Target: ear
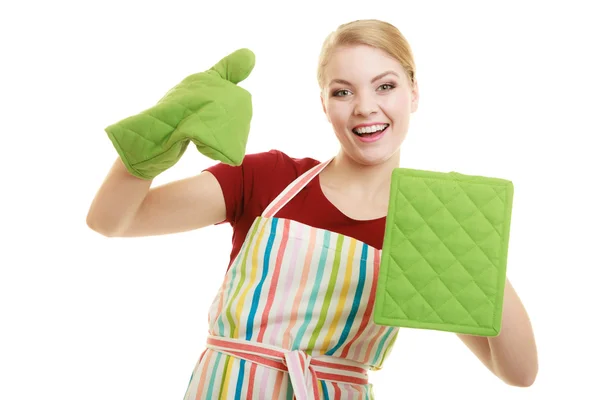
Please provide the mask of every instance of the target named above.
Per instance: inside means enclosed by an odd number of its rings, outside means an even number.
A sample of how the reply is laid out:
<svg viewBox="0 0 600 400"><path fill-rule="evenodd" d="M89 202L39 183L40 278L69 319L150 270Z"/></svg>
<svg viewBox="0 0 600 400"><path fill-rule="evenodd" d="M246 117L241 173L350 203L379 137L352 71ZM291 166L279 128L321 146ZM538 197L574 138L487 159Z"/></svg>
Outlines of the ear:
<svg viewBox="0 0 600 400"><path fill-rule="evenodd" d="M327 112L327 111L324 100L323 95L321 92L320 98L322 106L323 111L325 114L329 123L331 123L331 121Z"/></svg>
<svg viewBox="0 0 600 400"><path fill-rule="evenodd" d="M412 98L411 103L411 113L416 112L418 108L420 95L419 96L418 82L416 78L415 78L413 87L411 91Z"/></svg>

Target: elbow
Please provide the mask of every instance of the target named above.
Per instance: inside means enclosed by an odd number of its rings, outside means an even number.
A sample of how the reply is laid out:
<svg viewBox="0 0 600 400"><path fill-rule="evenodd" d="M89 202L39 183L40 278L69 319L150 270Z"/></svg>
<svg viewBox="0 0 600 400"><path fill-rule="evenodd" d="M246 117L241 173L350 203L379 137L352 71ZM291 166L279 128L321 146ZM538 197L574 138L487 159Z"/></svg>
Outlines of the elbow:
<svg viewBox="0 0 600 400"><path fill-rule="evenodd" d="M538 369L537 365L534 367L530 369L532 370L523 375L519 381L519 386L522 387L529 387L533 385L534 384L537 377Z"/></svg>
<svg viewBox="0 0 600 400"><path fill-rule="evenodd" d="M511 384L512 386L524 388L531 387L534 383L536 379L537 374L536 373L532 373L530 374L521 376L517 379L513 380Z"/></svg>
<svg viewBox="0 0 600 400"><path fill-rule="evenodd" d="M530 368L525 368L521 370L516 373L511 374L507 374L502 378L506 384L516 387L527 388L532 386L535 382L537 377L538 369L537 365Z"/></svg>
<svg viewBox="0 0 600 400"><path fill-rule="evenodd" d="M538 373L539 368L537 354L530 362L528 367L523 369L519 375L516 386L525 388L526 387L531 387L535 383Z"/></svg>
<svg viewBox="0 0 600 400"><path fill-rule="evenodd" d="M105 224L99 223L98 218L95 218L92 213L88 213L86 220L86 224L88 228L97 233L105 237L114 237L118 236L115 229L110 229Z"/></svg>

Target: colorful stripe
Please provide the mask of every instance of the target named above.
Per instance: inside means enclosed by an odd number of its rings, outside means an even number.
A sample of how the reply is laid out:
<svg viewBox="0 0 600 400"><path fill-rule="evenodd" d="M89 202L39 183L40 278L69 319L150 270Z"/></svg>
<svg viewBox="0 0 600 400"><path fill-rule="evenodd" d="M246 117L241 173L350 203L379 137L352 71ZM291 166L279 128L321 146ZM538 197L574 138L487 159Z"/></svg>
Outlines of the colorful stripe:
<svg viewBox="0 0 600 400"><path fill-rule="evenodd" d="M306 289L308 282L308 275L310 271L310 266L312 262L315 249L317 229L311 228L309 234L309 243L304 260L301 279L298 285L289 319L289 324L283 336L283 341L282 348L294 348L290 346L291 334L292 329L295 327L296 323L299 319L298 317L300 309L300 303L304 294L307 290ZM290 293L292 291L286 291L286 293Z"/></svg>
<svg viewBox="0 0 600 400"><path fill-rule="evenodd" d="M273 272L273 276L265 305L263 309L260 326L260 330L256 340L263 343L263 340L269 317L273 305L283 257L289 235L289 229L290 223L286 220L284 224L282 239L282 243L279 248ZM275 235L271 234L269 238L269 243L266 252L263 271L268 271L270 255ZM255 293L255 304L252 306L258 308L258 296L260 296L260 289L264 282L264 278ZM254 382L256 374L256 364L252 364L249 381ZM271 232L277 232L277 219L272 219ZM248 340L252 338L252 326L247 327L247 333L246 337ZM266 387L266 382L268 378L267 374L263 372L262 387ZM253 315L251 315L248 322L253 321ZM266 272L262 275L266 278Z"/></svg>
<svg viewBox="0 0 600 400"><path fill-rule="evenodd" d="M268 218L272 217L299 192L316 176L326 167L331 160L331 159L323 163L319 164L307 171L299 177L280 193L263 212L262 216Z"/></svg>
<svg viewBox="0 0 600 400"><path fill-rule="evenodd" d="M301 246L301 240L293 239L290 244L292 245L291 257L288 261L289 268L287 268L287 274L283 283L284 293L290 294L293 288L294 278L297 271L298 257ZM269 342L272 342L278 338L284 323L284 318L283 318L286 308L286 302L280 299L279 303L274 319L271 323L272 328ZM294 310L297 316L298 305L297 302L301 293L297 292L294 304ZM303 226L300 225L297 233L301 235ZM283 256L282 259L277 261L280 269L283 261ZM285 224L289 232L290 221L286 221ZM289 334L289 330L286 330L286 335ZM284 344L283 348L287 348L288 346ZM308 272L308 268L303 271ZM303 285L307 282L304 280ZM284 340L288 340L287 336Z"/></svg>
<svg viewBox="0 0 600 400"><path fill-rule="evenodd" d="M369 399L373 393L366 374L367 369L379 369L389 353L397 337L397 328L374 325L372 318L381 251L353 238L286 219L272 217L299 191L325 167L321 164L299 177L254 221L242 249L232 264L210 309L209 318L210 337L232 343L256 345L260 352L252 348L229 348L212 344L199 360L189 381L185 400L226 399L255 399L268 397L279 400L310 398L331 399ZM345 379L351 379L349 384L339 384Z"/></svg>
<svg viewBox="0 0 600 400"><path fill-rule="evenodd" d="M367 302L367 308L363 317L359 328L352 339L346 343L340 357L344 358L348 357L350 350L354 345L353 359L358 359L360 353L361 353L363 345L368 337L371 337L374 330L379 328L378 326L371 322L371 321L376 293L376 283L378 278L380 254L380 251L376 251L372 252L373 260L373 264L372 279L370 280L371 288L369 298ZM370 259L370 256L361 256L361 264L364 259Z"/></svg>
<svg viewBox="0 0 600 400"><path fill-rule="evenodd" d="M270 259L276 235L271 233L277 232L277 227L278 219L271 219L271 228L266 248L263 258L262 269L257 266L259 256L257 255L254 259L252 271L258 271L262 270L261 278L254 292L246 329L246 340L252 339L253 333L253 328L255 321L255 317L258 311L259 303L263 294L262 289L270 271ZM287 238L284 234L282 248L284 248ZM272 304L268 304L264 312L268 312ZM262 341L262 335L258 337L258 341ZM275 268L275 273L278 274L279 269ZM263 313L263 322L266 317ZM243 305L240 301L239 308ZM254 249L259 250L258 246Z"/></svg>
<svg viewBox="0 0 600 400"><path fill-rule="evenodd" d="M331 320L330 311L330 304L335 291L337 291L339 283L337 281L337 277L340 269L341 251L336 251L331 269L331 275L328 280L328 284L326 292L322 304L320 316L316 328L314 329L308 344L308 348L309 350L313 349L324 325L326 320ZM340 235L337 235L336 248L341 249L343 245L344 236ZM337 327L333 324L329 326L334 329Z"/></svg>
<svg viewBox="0 0 600 400"><path fill-rule="evenodd" d="M305 315L304 321L296 336L292 349L301 349L301 342L304 338L305 333L309 325L313 320L312 318L318 295L321 293L321 283L323 280L324 271L327 264L328 250L331 233L325 230L323 240L324 244L321 248L321 251L317 273L315 279L312 283L311 295ZM312 354L312 348L308 344L306 351ZM323 306L322 310L326 308ZM311 342L313 339L311 336Z"/></svg>
<svg viewBox="0 0 600 400"><path fill-rule="evenodd" d="M323 388L324 395L328 396L328 391L325 386L325 380L333 380L344 383L364 385L368 384L367 370L350 366L343 360L328 356L321 356L317 358L309 358L304 351L290 351L253 341L210 336L207 341L208 348L215 352L240 359L244 361L248 360L256 365L261 365L275 370L288 372L294 395L299 400L308 400L320 398L318 389L319 381ZM236 400L242 391L243 385L238 381L236 388ZM226 388L222 391L219 398L227 398ZM311 376L310 383L304 379L307 375ZM249 394L253 393L249 389ZM238 376L242 376L241 372Z"/></svg>
<svg viewBox="0 0 600 400"><path fill-rule="evenodd" d="M366 276L366 259L368 251L368 246L363 243L360 264L360 269L356 292L354 296L351 309L340 338L337 345L325 353L332 356L341 346L345 344L350 332L350 330L354 323L362 299ZM362 322L361 326L365 326L368 321L365 318ZM354 247L350 250L354 255ZM352 269L348 268L348 272ZM354 240L353 244L357 242Z"/></svg>
<svg viewBox="0 0 600 400"><path fill-rule="evenodd" d="M237 333L237 327L234 321L232 314L232 305L235 300L238 299L239 292L240 292L246 280L246 273L248 257L250 251L252 247L250 245L253 241L257 230L260 224L256 223L254 225L249 238L249 245L247 246L243 255L243 261L239 265L240 273L240 277L235 291L233 295L228 294L228 298L227 305L225 308L225 312L227 319L229 323L229 330L232 331L230 336L234 337ZM225 332L221 332L221 335L225 335Z"/></svg>

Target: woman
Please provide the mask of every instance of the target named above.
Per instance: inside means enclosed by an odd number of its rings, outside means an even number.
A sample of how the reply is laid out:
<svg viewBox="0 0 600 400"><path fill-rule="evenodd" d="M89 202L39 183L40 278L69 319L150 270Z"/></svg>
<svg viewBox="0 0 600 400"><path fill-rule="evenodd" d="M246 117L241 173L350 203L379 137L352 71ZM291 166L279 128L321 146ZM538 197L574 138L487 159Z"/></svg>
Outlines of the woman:
<svg viewBox="0 0 600 400"><path fill-rule="evenodd" d="M392 170L400 165L400 147L408 131L410 115L418 109L419 92L411 49L402 34L391 24L375 20L361 20L342 25L325 40L317 70L323 109L339 141L340 153L323 164L311 158L296 159L276 150L246 156L241 167L219 163L192 177L150 189L150 181L132 177L118 158L94 200L88 216L88 225L104 235L126 237L176 233L225 222L234 226L232 255L225 279L209 310L210 333L206 349L193 370L185 399L258 398L286 399L299 398L373 398L373 389L366 374L369 369L380 369L394 342L399 329L374 325L371 318L379 255L383 241ZM528 316L512 286L507 281L501 334L494 338L457 335L488 369L509 385L530 386L538 373L536 348Z"/></svg>

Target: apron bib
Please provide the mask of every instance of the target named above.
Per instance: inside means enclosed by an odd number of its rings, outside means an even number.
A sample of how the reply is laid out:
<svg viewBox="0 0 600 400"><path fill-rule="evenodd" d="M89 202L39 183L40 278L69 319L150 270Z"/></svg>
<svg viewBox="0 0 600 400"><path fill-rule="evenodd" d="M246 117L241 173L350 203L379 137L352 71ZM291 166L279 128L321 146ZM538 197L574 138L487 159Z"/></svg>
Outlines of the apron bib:
<svg viewBox="0 0 600 400"><path fill-rule="evenodd" d="M375 325L372 316L381 251L353 238L275 216L283 207L329 164L330 160L310 169L285 188L254 221L239 253L233 262L209 310L209 334L206 348L194 368L184 400L225 399L287 400L340 399L374 399L372 386L368 381L368 370L380 369L398 334L398 328Z"/></svg>

